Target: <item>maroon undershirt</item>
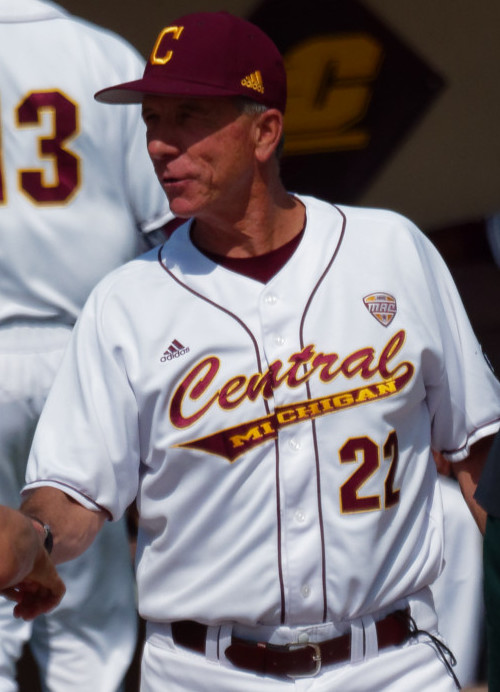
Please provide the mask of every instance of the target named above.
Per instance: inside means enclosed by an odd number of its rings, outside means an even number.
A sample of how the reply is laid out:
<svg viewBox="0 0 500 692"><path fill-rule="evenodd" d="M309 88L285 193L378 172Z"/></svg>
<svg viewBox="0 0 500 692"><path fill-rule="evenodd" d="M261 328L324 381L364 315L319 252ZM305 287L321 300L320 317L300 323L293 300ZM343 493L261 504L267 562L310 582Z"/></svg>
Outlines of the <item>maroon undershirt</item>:
<svg viewBox="0 0 500 692"><path fill-rule="evenodd" d="M241 274L265 284L283 267L293 254L298 246L303 235L304 229L299 233L293 239L284 245L276 249L262 255L243 258L234 258L216 254L202 249L197 246L199 250L214 262L230 270Z"/></svg>

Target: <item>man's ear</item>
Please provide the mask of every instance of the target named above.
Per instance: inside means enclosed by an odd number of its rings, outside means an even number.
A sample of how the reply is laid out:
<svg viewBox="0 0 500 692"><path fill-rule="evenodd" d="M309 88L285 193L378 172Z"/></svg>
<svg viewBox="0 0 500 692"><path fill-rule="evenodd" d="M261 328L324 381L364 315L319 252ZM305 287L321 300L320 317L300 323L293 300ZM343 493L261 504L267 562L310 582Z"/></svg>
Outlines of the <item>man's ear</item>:
<svg viewBox="0 0 500 692"><path fill-rule="evenodd" d="M255 130L256 156L259 162L263 163L271 158L280 144L283 132L283 114L277 109L269 109L257 115Z"/></svg>

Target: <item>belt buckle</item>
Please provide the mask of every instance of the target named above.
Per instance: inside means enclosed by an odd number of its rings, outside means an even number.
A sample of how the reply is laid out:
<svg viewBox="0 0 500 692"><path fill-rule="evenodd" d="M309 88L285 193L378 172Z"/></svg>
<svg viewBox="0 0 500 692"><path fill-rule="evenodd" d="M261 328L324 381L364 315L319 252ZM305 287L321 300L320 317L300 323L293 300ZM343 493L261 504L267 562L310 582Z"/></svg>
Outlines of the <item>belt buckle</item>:
<svg viewBox="0 0 500 692"><path fill-rule="evenodd" d="M311 672L304 674L291 674L287 673L287 677L294 679L314 677L320 672L322 664L321 655L321 650L319 644L309 642L304 644L298 643L292 644L288 644L289 651L294 651L300 649L310 648L314 651L312 658L315 664L315 669Z"/></svg>

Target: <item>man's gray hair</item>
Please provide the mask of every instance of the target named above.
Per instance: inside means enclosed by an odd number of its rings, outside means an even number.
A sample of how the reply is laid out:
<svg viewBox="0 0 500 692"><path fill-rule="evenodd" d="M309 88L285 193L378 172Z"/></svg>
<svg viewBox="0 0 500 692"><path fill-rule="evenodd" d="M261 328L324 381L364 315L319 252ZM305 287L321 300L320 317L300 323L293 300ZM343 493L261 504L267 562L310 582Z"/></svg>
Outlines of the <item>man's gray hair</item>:
<svg viewBox="0 0 500 692"><path fill-rule="evenodd" d="M270 109L266 106L250 99L249 99L243 97L238 99L240 106L242 112L249 114L259 114L265 112Z"/></svg>

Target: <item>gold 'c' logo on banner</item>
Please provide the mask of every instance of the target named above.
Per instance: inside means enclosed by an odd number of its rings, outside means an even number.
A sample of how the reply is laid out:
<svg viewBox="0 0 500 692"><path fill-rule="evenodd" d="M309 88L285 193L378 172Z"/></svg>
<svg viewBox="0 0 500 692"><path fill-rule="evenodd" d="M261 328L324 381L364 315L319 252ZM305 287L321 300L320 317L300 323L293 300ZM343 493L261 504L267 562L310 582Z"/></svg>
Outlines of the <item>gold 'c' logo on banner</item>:
<svg viewBox="0 0 500 692"><path fill-rule="evenodd" d="M165 28L160 32L150 57L150 64L163 65L170 61L173 55L173 51L169 50L163 55L158 54L162 43L165 36L172 34L172 36L175 40L179 39L184 28L183 26L170 26Z"/></svg>
<svg viewBox="0 0 500 692"><path fill-rule="evenodd" d="M288 103L285 121L285 154L299 154L339 150L358 149L366 147L371 136L363 124L384 55L383 46L376 38L366 33L346 34L321 36L308 39L291 49L285 56L288 78Z"/></svg>

